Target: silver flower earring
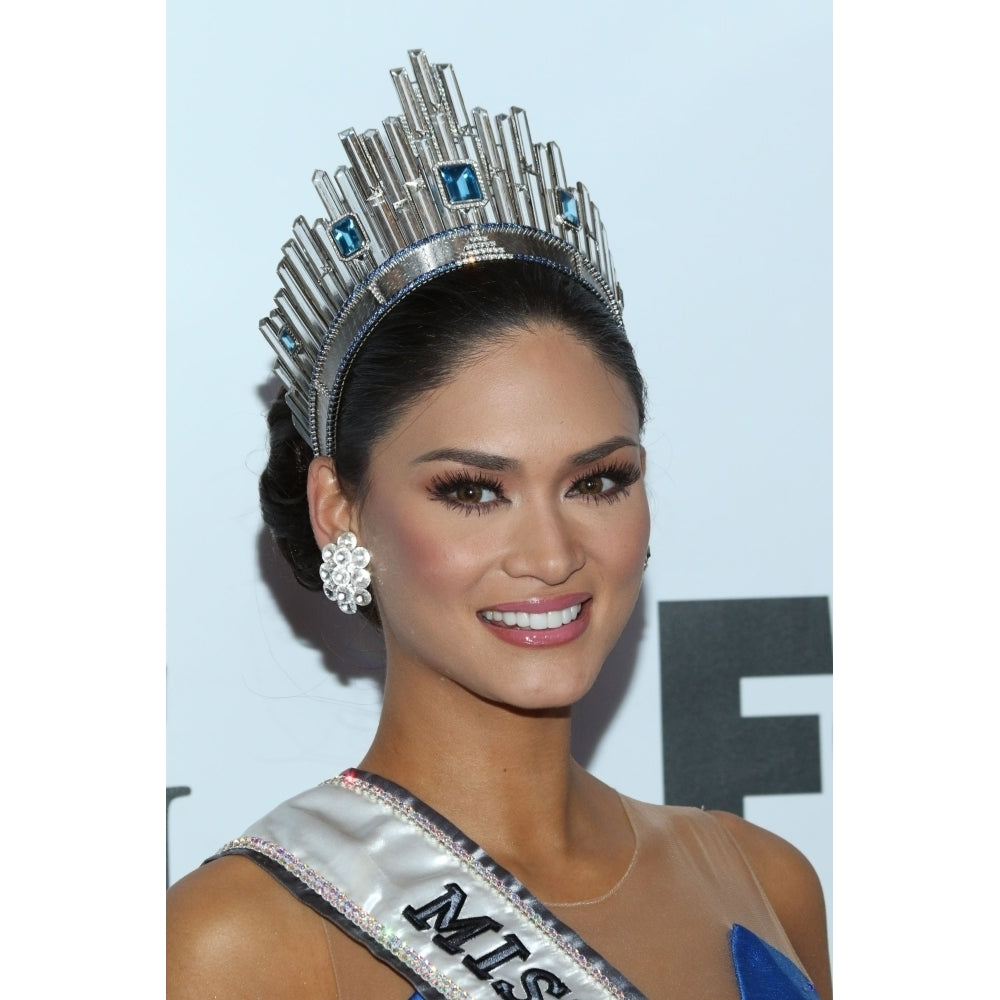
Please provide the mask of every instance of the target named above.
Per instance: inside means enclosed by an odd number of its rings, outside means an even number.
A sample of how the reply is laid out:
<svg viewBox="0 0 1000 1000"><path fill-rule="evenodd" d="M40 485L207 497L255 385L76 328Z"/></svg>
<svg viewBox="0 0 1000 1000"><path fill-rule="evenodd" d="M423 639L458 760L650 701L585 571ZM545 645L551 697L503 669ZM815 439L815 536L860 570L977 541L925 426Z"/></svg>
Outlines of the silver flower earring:
<svg viewBox="0 0 1000 1000"><path fill-rule="evenodd" d="M341 611L347 614L354 614L358 609L371 603L372 597L367 588L372 579L366 568L370 561L370 552L357 544L357 538L351 531L340 534L335 543L326 544L322 550L322 563L319 570L325 596L332 601L336 602Z"/></svg>

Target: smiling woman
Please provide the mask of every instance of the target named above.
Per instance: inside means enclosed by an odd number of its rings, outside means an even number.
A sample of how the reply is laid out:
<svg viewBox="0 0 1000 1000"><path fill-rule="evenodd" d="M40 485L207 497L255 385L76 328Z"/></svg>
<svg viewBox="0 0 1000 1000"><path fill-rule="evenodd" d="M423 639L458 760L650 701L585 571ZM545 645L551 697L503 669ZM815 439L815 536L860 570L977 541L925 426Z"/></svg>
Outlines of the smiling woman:
<svg viewBox="0 0 1000 1000"><path fill-rule="evenodd" d="M387 121L387 136L344 134L351 168L315 182L331 216L310 229L300 218L279 270L284 286L262 328L275 350L286 390L271 409L271 459L260 484L264 516L301 582L379 624L386 648L386 694L377 734L359 766L280 806L170 890L169 997L522 998L812 997L830 997L823 903L814 872L794 847L734 816L633 802L583 770L570 757L571 708L591 688L636 603L648 552L649 522L642 437L646 392L621 320L622 299L597 211L583 186L567 187L555 145L531 145L522 111L492 121L477 109L468 119L451 70L412 53L415 81L395 76L405 116Z"/></svg>
<svg viewBox="0 0 1000 1000"><path fill-rule="evenodd" d="M401 680L408 700L417 674L450 678L488 699L522 709L570 706L588 690L634 607L649 535L649 513L641 479L640 420L636 400L624 379L596 356L583 335L562 323L539 319L521 328L501 328L496 341L456 368L448 382L418 396L372 448L363 493L340 479L334 459L320 458L313 463L309 491L314 531L322 544L351 529L373 551L372 593L381 618L389 665L385 705L391 705ZM498 641L525 650L547 648L548 657L503 650L506 663L497 671ZM517 287L516 267L504 265L499 288ZM562 611L581 604L576 619L562 624ZM489 619L494 612L515 614L513 624ZM432 707L440 707L443 692L435 683ZM559 627L548 629L548 612L560 616ZM544 614L544 624L529 619Z"/></svg>

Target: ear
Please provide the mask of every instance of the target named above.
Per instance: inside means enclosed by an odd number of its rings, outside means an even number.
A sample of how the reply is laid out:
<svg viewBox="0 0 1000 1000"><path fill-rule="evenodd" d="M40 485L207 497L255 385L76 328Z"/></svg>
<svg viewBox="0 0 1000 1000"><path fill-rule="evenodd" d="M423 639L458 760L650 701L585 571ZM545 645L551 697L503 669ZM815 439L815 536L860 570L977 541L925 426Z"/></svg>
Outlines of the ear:
<svg viewBox="0 0 1000 1000"><path fill-rule="evenodd" d="M343 532L350 530L353 505L342 488L331 457L322 456L313 459L308 469L307 492L311 523L314 536L320 548L333 541Z"/></svg>

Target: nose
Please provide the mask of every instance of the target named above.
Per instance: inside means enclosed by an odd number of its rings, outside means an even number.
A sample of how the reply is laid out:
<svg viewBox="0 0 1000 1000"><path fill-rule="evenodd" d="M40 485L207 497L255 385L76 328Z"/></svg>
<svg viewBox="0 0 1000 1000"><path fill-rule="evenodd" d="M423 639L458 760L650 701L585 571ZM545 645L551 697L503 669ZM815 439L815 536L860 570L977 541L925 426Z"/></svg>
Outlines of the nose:
<svg viewBox="0 0 1000 1000"><path fill-rule="evenodd" d="M557 501L554 505L529 505L519 511L507 540L504 570L513 578L532 577L550 586L556 586L566 582L585 563L585 551L570 515L560 509Z"/></svg>

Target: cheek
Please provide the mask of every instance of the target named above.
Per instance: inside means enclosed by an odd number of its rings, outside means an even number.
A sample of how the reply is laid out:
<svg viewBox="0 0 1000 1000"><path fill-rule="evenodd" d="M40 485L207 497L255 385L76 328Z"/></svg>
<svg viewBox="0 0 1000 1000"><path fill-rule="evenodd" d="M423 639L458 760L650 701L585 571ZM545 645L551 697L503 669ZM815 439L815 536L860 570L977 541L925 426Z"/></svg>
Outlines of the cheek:
<svg viewBox="0 0 1000 1000"><path fill-rule="evenodd" d="M645 561L650 531L650 520L648 504L644 494L629 512L626 519L619 523L614 530L610 530L601 534L599 544L606 560L626 574L637 568L641 569L641 565Z"/></svg>
<svg viewBox="0 0 1000 1000"><path fill-rule="evenodd" d="M371 534L373 573L377 584L386 598L398 593L407 601L444 590L463 590L482 553L482 547L462 545L451 525L439 523L433 512L418 509L400 514L399 510L383 509L373 506L370 511L370 523L380 526Z"/></svg>
<svg viewBox="0 0 1000 1000"><path fill-rule="evenodd" d="M629 540L621 536L611 542L616 548L605 552L605 565L609 567L609 572L624 585L637 584L641 581L643 574L643 564L646 559L647 546L645 541L639 542L638 534Z"/></svg>

